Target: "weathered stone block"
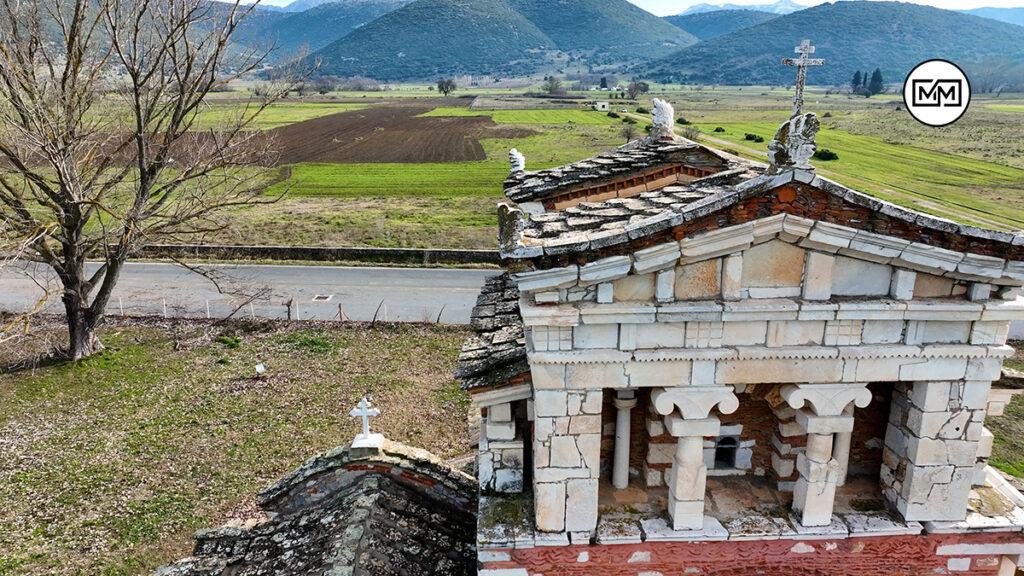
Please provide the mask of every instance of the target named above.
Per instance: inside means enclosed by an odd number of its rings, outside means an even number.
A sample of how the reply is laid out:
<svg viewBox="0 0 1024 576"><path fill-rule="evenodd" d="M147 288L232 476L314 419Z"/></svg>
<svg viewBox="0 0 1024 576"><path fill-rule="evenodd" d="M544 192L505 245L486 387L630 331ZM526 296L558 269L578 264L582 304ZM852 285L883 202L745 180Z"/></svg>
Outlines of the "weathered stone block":
<svg viewBox="0 0 1024 576"><path fill-rule="evenodd" d="M743 258L742 254L733 254L724 258L722 266L722 278L721 282L722 294L722 298L726 300L740 300L742 292Z"/></svg>
<svg viewBox="0 0 1024 576"><path fill-rule="evenodd" d="M742 322L730 322L724 323L722 338L721 342L723 346L743 346L764 345L766 341L768 323L765 321L744 321Z"/></svg>
<svg viewBox="0 0 1024 576"><path fill-rule="evenodd" d="M750 248L743 255L742 284L743 288L768 288L797 287L801 285L805 258L805 250L785 242L775 240Z"/></svg>
<svg viewBox="0 0 1024 576"><path fill-rule="evenodd" d="M575 328L573 336L574 348L581 349L608 348L618 348L618 326L614 324L584 324Z"/></svg>
<svg viewBox="0 0 1024 576"><path fill-rule="evenodd" d="M717 381L721 384L746 384L772 382L782 383L795 381L815 383L822 382L841 382L843 371L843 361L838 359L767 359L765 360L723 360L718 362L717 373Z"/></svg>
<svg viewBox="0 0 1024 576"><path fill-rule="evenodd" d="M974 322L969 343L976 345L1001 345L1005 344L1008 337L1009 329L1009 322L1005 321L998 321L982 322Z"/></svg>
<svg viewBox="0 0 1024 576"><path fill-rule="evenodd" d="M890 297L900 300L909 300L915 297L916 272L898 268L893 270L890 288Z"/></svg>
<svg viewBox="0 0 1024 576"><path fill-rule="evenodd" d="M660 302L670 302L674 300L674 289L675 273L671 270L656 273L655 286L655 298Z"/></svg>
<svg viewBox="0 0 1024 576"><path fill-rule="evenodd" d="M567 366L567 384L569 388L578 389L625 388L630 384L622 368L615 369L612 364L578 364Z"/></svg>
<svg viewBox="0 0 1024 576"><path fill-rule="evenodd" d="M968 380L980 381L981 380L996 381L1001 378L1002 362L1002 358L974 358L969 360L965 377Z"/></svg>
<svg viewBox="0 0 1024 576"><path fill-rule="evenodd" d="M967 360L962 358L929 358L913 364L903 364L900 368L899 380L934 380L940 378L959 379L963 378L966 372Z"/></svg>
<svg viewBox="0 0 1024 576"><path fill-rule="evenodd" d="M948 453L944 441L936 439L926 438L919 438L915 436L909 436L907 439L907 454L908 460L918 466L939 466L948 464Z"/></svg>
<svg viewBox="0 0 1024 576"><path fill-rule="evenodd" d="M578 468L582 466L581 456L576 444L576 438L572 436L556 436L551 439L551 447L550 466L556 468Z"/></svg>
<svg viewBox="0 0 1024 576"><path fill-rule="evenodd" d="M768 328L767 347L814 345L820 345L823 341L825 326L825 321L769 321Z"/></svg>
<svg viewBox="0 0 1024 576"><path fill-rule="evenodd" d="M645 349L672 348L681 348L685 346L686 324L682 322L660 322L652 324L637 325L636 332L636 348Z"/></svg>
<svg viewBox="0 0 1024 576"><path fill-rule="evenodd" d="M968 341L972 323L965 321L911 321L907 323L906 336L906 343L910 345L941 343L964 343Z"/></svg>
<svg viewBox="0 0 1024 576"><path fill-rule="evenodd" d="M562 483L535 483L535 510L536 522L538 530L546 532L562 532L565 528L566 493L566 485Z"/></svg>
<svg viewBox="0 0 1024 576"><path fill-rule="evenodd" d="M566 371L565 365L557 364L532 364L530 368L533 386L535 390L547 390L564 389L566 385L565 375Z"/></svg>
<svg viewBox="0 0 1024 576"><path fill-rule="evenodd" d="M833 256L813 251L807 251L806 268L802 295L805 300L829 300L832 296L832 290L835 260Z"/></svg>
<svg viewBox="0 0 1024 576"><path fill-rule="evenodd" d="M555 417L567 415L567 393L563 391L551 390L536 390L534 394L535 406L535 413L537 417Z"/></svg>
<svg viewBox="0 0 1024 576"><path fill-rule="evenodd" d="M665 361L661 362L630 362L626 364L625 371L631 387L665 387L684 386L689 384L690 374L690 361Z"/></svg>
<svg viewBox="0 0 1024 576"><path fill-rule="evenodd" d="M675 267L674 293L676 300L695 300L717 298L720 294L722 289L721 282L721 273L722 259L712 259L701 262Z"/></svg>
<svg viewBox="0 0 1024 576"><path fill-rule="evenodd" d="M570 417L569 433L573 435L582 434L600 434L601 430L601 415L579 415Z"/></svg>
<svg viewBox="0 0 1024 576"><path fill-rule="evenodd" d="M914 382L910 394L909 398L912 404L921 410L927 412L944 412L947 410L951 384L949 381L933 381L931 382Z"/></svg>
<svg viewBox="0 0 1024 576"><path fill-rule="evenodd" d="M891 283L892 270L889 266L858 259L839 256L836 260L831 290L833 295L846 296L880 296L889 294Z"/></svg>
<svg viewBox="0 0 1024 576"><path fill-rule="evenodd" d="M570 480L567 485L567 496L565 530L572 532L591 532L596 529L598 517L598 482L595 478L585 480Z"/></svg>
<svg viewBox="0 0 1024 576"><path fill-rule="evenodd" d="M614 297L615 301L623 302L638 301L649 301L655 298L655 278L653 273L639 275L631 275L617 280L613 282Z"/></svg>
<svg viewBox="0 0 1024 576"><path fill-rule="evenodd" d="M903 339L903 334L905 323L899 320L869 320L864 321L862 333L862 342L865 344L888 344L901 342Z"/></svg>

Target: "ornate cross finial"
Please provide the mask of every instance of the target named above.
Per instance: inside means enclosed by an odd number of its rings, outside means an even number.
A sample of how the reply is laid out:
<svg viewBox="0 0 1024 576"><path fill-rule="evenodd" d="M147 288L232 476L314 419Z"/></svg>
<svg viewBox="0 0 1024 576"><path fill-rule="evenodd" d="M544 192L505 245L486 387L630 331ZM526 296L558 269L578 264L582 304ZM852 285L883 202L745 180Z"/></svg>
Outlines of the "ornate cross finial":
<svg viewBox="0 0 1024 576"><path fill-rule="evenodd" d="M376 408L372 408L369 402L364 398L358 403L357 408L350 411L350 416L354 418L362 418L362 433L356 436L357 443L361 439L369 439L371 436L369 428L369 417L376 417L380 415L380 411Z"/></svg>
<svg viewBox="0 0 1024 576"><path fill-rule="evenodd" d="M806 81L806 68L809 66L822 66L826 63L824 59L814 59L807 57L815 52L815 47L810 44L810 40L803 40L800 46L795 47L795 53L800 54L800 58L786 58L782 59L782 65L797 66L797 73L796 90L792 115L794 117L802 113L803 105L803 94Z"/></svg>
<svg viewBox="0 0 1024 576"><path fill-rule="evenodd" d="M511 171L512 174L525 171L526 164L526 160L523 154L514 148L509 151L509 159Z"/></svg>

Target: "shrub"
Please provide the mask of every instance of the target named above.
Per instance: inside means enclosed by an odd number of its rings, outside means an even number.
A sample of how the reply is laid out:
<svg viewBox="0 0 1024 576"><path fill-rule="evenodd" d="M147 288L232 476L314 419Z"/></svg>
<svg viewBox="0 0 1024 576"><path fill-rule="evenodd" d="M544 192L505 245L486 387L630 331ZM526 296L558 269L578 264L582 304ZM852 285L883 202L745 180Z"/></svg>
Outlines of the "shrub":
<svg viewBox="0 0 1024 576"><path fill-rule="evenodd" d="M823 118L831 118L832 116L833 115L829 112L825 112L823 115Z"/></svg>
<svg viewBox="0 0 1024 576"><path fill-rule="evenodd" d="M700 129L694 126L687 126L683 131L683 136L690 140L697 140L701 133Z"/></svg>
<svg viewBox="0 0 1024 576"><path fill-rule="evenodd" d="M824 161L838 160L838 154L826 148L823 148L818 150L814 153L813 158Z"/></svg>
<svg viewBox="0 0 1024 576"><path fill-rule="evenodd" d="M623 122L629 124L636 124L637 122L636 120L631 117L626 117L622 119Z"/></svg>
<svg viewBox="0 0 1024 576"><path fill-rule="evenodd" d="M641 114L649 114L650 110L644 107L638 106L636 109L636 113Z"/></svg>
<svg viewBox="0 0 1024 576"><path fill-rule="evenodd" d="M745 133L745 141L752 141L758 143L764 142L764 138L758 135L750 133Z"/></svg>
<svg viewBox="0 0 1024 576"><path fill-rule="evenodd" d="M681 117L676 120L677 124L686 126L691 124L692 123L683 117Z"/></svg>
<svg viewBox="0 0 1024 576"><path fill-rule="evenodd" d="M724 133L725 131L726 130L722 127L718 127L714 128L714 130L715 133Z"/></svg>
<svg viewBox="0 0 1024 576"><path fill-rule="evenodd" d="M619 114L618 114L615 112L609 111L607 114L607 116L611 118L616 119L620 118Z"/></svg>

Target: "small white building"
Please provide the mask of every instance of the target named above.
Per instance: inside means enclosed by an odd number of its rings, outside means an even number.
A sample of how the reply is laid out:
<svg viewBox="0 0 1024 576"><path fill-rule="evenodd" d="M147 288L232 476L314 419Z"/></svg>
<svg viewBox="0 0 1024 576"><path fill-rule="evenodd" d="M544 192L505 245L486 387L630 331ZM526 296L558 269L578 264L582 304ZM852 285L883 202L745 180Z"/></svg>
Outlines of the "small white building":
<svg viewBox="0 0 1024 576"><path fill-rule="evenodd" d="M609 111L610 107L610 103L606 101L600 101L595 103L594 108L597 111L601 112L605 112Z"/></svg>

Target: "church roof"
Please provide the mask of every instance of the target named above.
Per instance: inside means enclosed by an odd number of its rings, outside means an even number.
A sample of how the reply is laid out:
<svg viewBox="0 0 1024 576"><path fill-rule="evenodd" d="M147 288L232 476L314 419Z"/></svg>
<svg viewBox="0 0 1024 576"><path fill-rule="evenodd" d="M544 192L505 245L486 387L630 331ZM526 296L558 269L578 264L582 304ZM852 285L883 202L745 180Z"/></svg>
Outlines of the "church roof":
<svg viewBox="0 0 1024 576"><path fill-rule="evenodd" d="M193 557L158 569L154 576L250 576L273 574L348 574L354 576L417 575L476 575L475 531L476 481L453 470L422 451L385 441L381 453L359 457L343 447L308 460L303 466L260 494L260 505L270 518L254 526L222 528L197 532Z"/></svg>
<svg viewBox="0 0 1024 576"><path fill-rule="evenodd" d="M472 313L471 323L476 332L464 344L459 357L455 377L461 380L463 389L472 390L494 387L503 384L509 379L528 370L526 346L522 319L519 308L519 290L509 274L505 273L487 279Z"/></svg>
<svg viewBox="0 0 1024 576"><path fill-rule="evenodd" d="M581 161L558 167L539 171L524 171L512 173L506 180L504 186L506 198L517 203L538 201L564 190L589 186L639 173L653 171L659 168L681 163L705 169L709 173L753 165L743 160L684 139L668 140L645 138L615 149Z"/></svg>
<svg viewBox="0 0 1024 576"><path fill-rule="evenodd" d="M812 171L788 170L776 175L764 175L737 182L746 173L727 171L696 181L685 187L671 186L632 198L581 204L572 208L527 216L514 210L509 213L520 221L514 225L503 224L502 229L513 231L515 238L501 238L502 258L516 271L533 268L540 269L565 265L567 257L580 264L629 247L644 247L652 242L676 239L704 231L748 222L784 211L888 236L899 237L941 248L1014 261L1024 260L1024 236L976 227L920 213L877 199L816 175ZM788 186L819 195L814 201L804 198L783 207L748 202Z"/></svg>

